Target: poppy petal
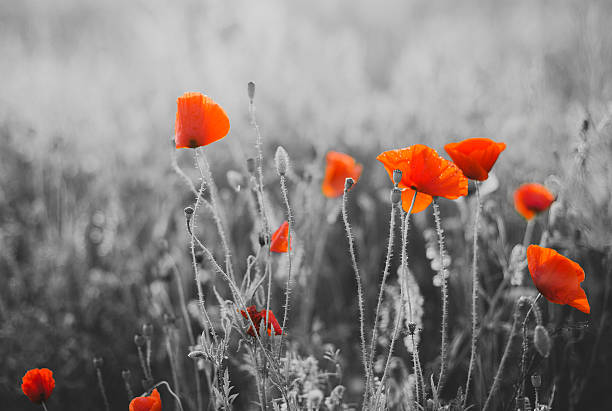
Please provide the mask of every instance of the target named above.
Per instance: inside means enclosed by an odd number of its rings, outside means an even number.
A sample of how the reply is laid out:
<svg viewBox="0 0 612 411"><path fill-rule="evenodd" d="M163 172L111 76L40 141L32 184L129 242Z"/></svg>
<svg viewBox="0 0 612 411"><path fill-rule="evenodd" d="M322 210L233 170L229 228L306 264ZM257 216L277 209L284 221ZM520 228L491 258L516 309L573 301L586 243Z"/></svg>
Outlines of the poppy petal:
<svg viewBox="0 0 612 411"><path fill-rule="evenodd" d="M426 209L433 200L432 196L417 191L417 195L412 209L411 214L415 214L420 212ZM402 206L405 212L409 211L415 191L410 189L404 189L401 194L402 202Z"/></svg>
<svg viewBox="0 0 612 411"><path fill-rule="evenodd" d="M39 404L44 401L48 400L55 386L55 382L52 375L53 375L52 371L46 368L40 369L32 369L27 372L22 379L22 392L33 402Z"/></svg>
<svg viewBox="0 0 612 411"><path fill-rule="evenodd" d="M230 126L229 119L223 109L209 97L197 92L188 92L177 99L177 109L175 125L175 136L176 148L194 148L210 144L226 136L229 131Z"/></svg>
<svg viewBox="0 0 612 411"><path fill-rule="evenodd" d="M483 181L488 178L488 174L495 163L499 155L506 147L505 143L497 143L490 139L486 138L470 138L457 143L450 143L445 146L445 149L451 158L467 177L474 180Z"/></svg>
<svg viewBox="0 0 612 411"><path fill-rule="evenodd" d="M326 167L325 174L322 185L322 191L325 196L331 198L335 198L341 196L344 192L346 178L351 178L356 182L358 181L362 171L362 165L357 163L354 158L347 154L333 151L327 152L326 159L327 164Z"/></svg>
<svg viewBox="0 0 612 411"><path fill-rule="evenodd" d="M552 203L555 199L554 195L545 187L543 185L535 183L528 183L521 186L514 192L514 203L516 211L520 214L527 220L534 218L539 213L544 211L549 208Z"/></svg>
<svg viewBox="0 0 612 411"><path fill-rule="evenodd" d="M289 226L287 220L281 224L281 225L275 232L272 236L270 247L270 251L278 253L286 253L289 249Z"/></svg>
<svg viewBox="0 0 612 411"><path fill-rule="evenodd" d="M132 400L129 405L129 411L161 411L162 409L161 397L157 389L154 389L150 395L148 396L137 397Z"/></svg>

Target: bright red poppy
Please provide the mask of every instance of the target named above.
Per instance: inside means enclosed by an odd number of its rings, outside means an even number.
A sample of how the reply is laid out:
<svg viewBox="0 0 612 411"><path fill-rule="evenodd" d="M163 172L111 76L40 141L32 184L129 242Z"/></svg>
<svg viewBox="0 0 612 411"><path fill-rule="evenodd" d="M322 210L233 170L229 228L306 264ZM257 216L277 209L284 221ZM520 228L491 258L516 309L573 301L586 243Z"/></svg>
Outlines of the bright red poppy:
<svg viewBox="0 0 612 411"><path fill-rule="evenodd" d="M551 302L558 304L566 304L576 308L581 311L588 314L590 313L590 307L585 292L580 285L585 279L585 275L583 269L575 262L561 255L555 250L534 245L530 245L527 250L528 267L533 281L539 292L543 295Z"/></svg>
<svg viewBox="0 0 612 411"><path fill-rule="evenodd" d="M177 99L177 109L175 125L175 138L176 148L194 148L207 145L216 141L224 137L228 134L230 127L229 119L223 108L216 103L209 97L197 92L187 92Z"/></svg>
<svg viewBox="0 0 612 411"><path fill-rule="evenodd" d="M416 189L417 193L412 213L417 213L426 209L432 201L434 196L444 197L448 199L456 199L467 194L468 186L468 180L455 164L439 156L435 150L422 144L416 144L406 148L386 151L377 156L378 160L382 162L390 177L393 182L393 170L402 170L402 179L398 185L402 190L402 202L405 212L409 209Z"/></svg>
<svg viewBox="0 0 612 411"><path fill-rule="evenodd" d="M262 321L266 319L266 311L268 317L267 332L270 337L272 334L272 329L274 329L274 335L282 335L282 330L280 325L271 310L267 311L264 309L258 312L255 305L247 307L248 314L256 328L258 335L259 335L260 326ZM254 337L255 337L255 330L250 325L246 333ZM246 320L247 318L247 313L243 310L239 311Z"/></svg>
<svg viewBox="0 0 612 411"><path fill-rule="evenodd" d="M445 149L454 162L462 171L467 178L474 180L483 181L488 178L488 174L495 163L499 155L506 147L505 143L499 143L487 138L471 138L455 143L450 143L445 145Z"/></svg>
<svg viewBox="0 0 612 411"><path fill-rule="evenodd" d="M357 183L362 171L362 165L357 163L354 158L347 154L333 151L329 151L326 156L327 165L322 187L322 191L325 196L331 198L335 198L343 195L345 187L345 182L347 178L351 178Z"/></svg>
<svg viewBox="0 0 612 411"><path fill-rule="evenodd" d="M554 195L547 189L543 185L535 183L528 183L520 186L514 193L514 202L515 208L525 219L530 220L535 217L538 213L542 212L549 208L552 203L555 199Z"/></svg>
<svg viewBox="0 0 612 411"><path fill-rule="evenodd" d="M154 389L150 395L133 398L129 405L129 411L161 411L162 409L161 397L157 389Z"/></svg>
<svg viewBox="0 0 612 411"><path fill-rule="evenodd" d="M32 369L27 372L22 379L22 385L21 387L24 394L34 403L40 404L41 403L48 400L55 386L55 383L52 371L46 368L40 369Z"/></svg>
<svg viewBox="0 0 612 411"><path fill-rule="evenodd" d="M270 247L270 251L278 253L284 253L288 251L289 247L289 225L287 221L284 221L281 225L274 233L272 236Z"/></svg>

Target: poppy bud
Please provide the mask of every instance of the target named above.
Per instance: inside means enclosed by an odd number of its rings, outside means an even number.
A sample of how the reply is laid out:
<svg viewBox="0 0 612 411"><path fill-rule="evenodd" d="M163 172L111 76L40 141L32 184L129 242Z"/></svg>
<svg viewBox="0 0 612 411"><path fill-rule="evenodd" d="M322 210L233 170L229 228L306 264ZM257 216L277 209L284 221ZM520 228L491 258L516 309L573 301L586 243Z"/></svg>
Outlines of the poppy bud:
<svg viewBox="0 0 612 411"><path fill-rule="evenodd" d="M394 169L396 170L393 170L393 181L396 186L401 182L402 176L402 171L398 169Z"/></svg>
<svg viewBox="0 0 612 411"><path fill-rule="evenodd" d="M188 207L185 207L184 212L187 219L190 219L193 213L194 213L194 209L190 206L186 206Z"/></svg>
<svg viewBox="0 0 612 411"><path fill-rule="evenodd" d="M531 376L531 382L533 387L537 389L541 387L541 376L536 374L535 374Z"/></svg>
<svg viewBox="0 0 612 411"><path fill-rule="evenodd" d="M192 359L205 358L205 354L203 351L199 351L198 350L188 353L188 357Z"/></svg>
<svg viewBox="0 0 612 411"><path fill-rule="evenodd" d="M535 347L540 355L546 358L550 354L551 346L551 341L548 332L545 327L541 325L537 325L534 332L534 343Z"/></svg>
<svg viewBox="0 0 612 411"><path fill-rule="evenodd" d="M401 191L400 189L396 187L397 188L393 188L391 194L391 202L396 205L400 203L401 201Z"/></svg>
<svg viewBox="0 0 612 411"><path fill-rule="evenodd" d="M282 146L278 146L275 155L275 161L277 172L280 176L284 176L287 172L289 168L289 157L287 152Z"/></svg>
<svg viewBox="0 0 612 411"><path fill-rule="evenodd" d="M259 244L262 248L267 243L267 239L266 235L262 232L260 232L258 238Z"/></svg>
<svg viewBox="0 0 612 411"><path fill-rule="evenodd" d="M140 347L144 346L146 342L145 338L141 335L139 334L135 334L134 337L134 343L139 347Z"/></svg>
<svg viewBox="0 0 612 411"><path fill-rule="evenodd" d="M247 86L248 96L250 100L252 100L254 99L255 91L255 83L251 81L252 82L249 82Z"/></svg>
<svg viewBox="0 0 612 411"><path fill-rule="evenodd" d="M151 337L153 333L153 325L149 323L145 323L142 327L142 332L145 337Z"/></svg>
<svg viewBox="0 0 612 411"><path fill-rule="evenodd" d="M93 364L96 369L100 369L103 365L103 358L99 357L94 357L93 360Z"/></svg>
<svg viewBox="0 0 612 411"><path fill-rule="evenodd" d="M250 174L254 174L256 169L255 160L254 158L248 158L246 162L247 166L247 170Z"/></svg>
<svg viewBox="0 0 612 411"><path fill-rule="evenodd" d="M414 335L416 330L416 323L412 322L409 322L408 326L410 335Z"/></svg>
<svg viewBox="0 0 612 411"><path fill-rule="evenodd" d="M346 178L345 183L345 192L348 192L354 184L355 183L354 179L349 177L350 178Z"/></svg>

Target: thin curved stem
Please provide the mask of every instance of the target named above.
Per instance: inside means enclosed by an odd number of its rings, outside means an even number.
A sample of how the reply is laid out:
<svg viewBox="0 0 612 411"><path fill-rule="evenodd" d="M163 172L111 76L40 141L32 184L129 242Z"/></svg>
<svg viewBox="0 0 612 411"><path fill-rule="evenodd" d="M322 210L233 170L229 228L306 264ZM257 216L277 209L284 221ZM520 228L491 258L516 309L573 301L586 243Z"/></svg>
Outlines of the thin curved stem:
<svg viewBox="0 0 612 411"><path fill-rule="evenodd" d="M433 211L438 238L439 246L439 251L441 262L442 290L442 314L441 337L440 372L436 390L440 396L444 386L448 352L448 278L446 267L446 253L444 243L444 234L441 225L441 221L439 207L436 199L434 197L433 204Z"/></svg>
<svg viewBox="0 0 612 411"><path fill-rule="evenodd" d="M43 401L42 400L41 404L44 410L44 411L48 411L48 409L45 402Z"/></svg>
<svg viewBox="0 0 612 411"><path fill-rule="evenodd" d="M522 341L521 364L521 377L520 388L517 393L517 399L523 396L525 382L526 372L525 368L526 366L526 358L528 346L526 328L526 326L529 316L534 309L534 307L541 296L541 293L538 293L537 295L531 303L530 307L522 323Z"/></svg>
<svg viewBox="0 0 612 411"><path fill-rule="evenodd" d="M281 339L279 347L278 358L280 359L288 314L291 287L292 261L292 231L294 227L294 218L288 197L288 193L285 176L281 174L280 178L281 190L286 209L288 221L288 244L289 244L287 253L288 261L288 268L287 281L285 291L285 300L282 327L283 332L281 335Z"/></svg>

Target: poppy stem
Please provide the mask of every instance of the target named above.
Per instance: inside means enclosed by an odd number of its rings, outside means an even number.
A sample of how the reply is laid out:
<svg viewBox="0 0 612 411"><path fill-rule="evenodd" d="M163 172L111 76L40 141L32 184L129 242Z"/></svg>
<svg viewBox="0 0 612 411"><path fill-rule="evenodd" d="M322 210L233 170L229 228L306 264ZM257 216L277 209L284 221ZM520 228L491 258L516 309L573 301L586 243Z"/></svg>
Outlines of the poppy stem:
<svg viewBox="0 0 612 411"><path fill-rule="evenodd" d="M436 198L434 196L433 203L433 211L436 227L436 231L438 235L439 251L441 262L442 292L442 315L441 336L440 373L436 390L440 396L444 386L448 352L448 273L446 269L446 253L444 243L444 233L441 224L439 206Z"/></svg>
<svg viewBox="0 0 612 411"><path fill-rule="evenodd" d="M182 403L181 403L180 399L177 394L173 391L172 390L169 384L165 381L161 381L153 386L150 390L151 391L156 388L162 385L164 385L167 389L169 393L173 396L179 406L179 411L183 411Z"/></svg>
<svg viewBox="0 0 612 411"><path fill-rule="evenodd" d="M383 373L381 377L380 384L376 392L375 405L374 410L378 409L378 401L381 395L384 385L392 355L394 346L401 327L405 304L405 300L407 300L409 312L410 321L412 321L412 309L411 300L408 288L405 284L407 273L406 271L408 263L406 250L407 246L407 237L409 229L410 218L416 199L417 191L415 190L408 212L402 216L402 243L401 262L402 274L400 280L400 303L397 311L395 324Z"/></svg>
<svg viewBox="0 0 612 411"><path fill-rule="evenodd" d="M282 327L281 326L282 331L281 336L278 354L278 359L280 360L285 332L286 323L288 317L289 303L291 287L292 253L292 232L294 225L294 218L288 196L288 192L285 175L281 175L280 180L281 190L286 209L288 222L288 231L287 235L288 239L288 248L287 252L288 262L288 269L286 286L285 291L285 300Z"/></svg>
<svg viewBox="0 0 612 411"><path fill-rule="evenodd" d="M531 220L528 220L523 240L522 244L525 249L527 248L531 241L531 239L533 231L534 223L534 219L529 219Z"/></svg>
<svg viewBox="0 0 612 411"><path fill-rule="evenodd" d="M45 402L43 401L42 400L41 404L44 410L44 411L48 411L48 409Z"/></svg>
<svg viewBox="0 0 612 411"><path fill-rule="evenodd" d="M104 405L106 411L110 411L110 408L103 381L102 374L100 368L96 368L97 379L98 381L98 386L102 396ZM46 410L46 408L43 401L43 406ZM140 351L140 346L139 349Z"/></svg>
<svg viewBox="0 0 612 411"><path fill-rule="evenodd" d="M342 203L342 215L349 244L349 251L357 285L358 303L360 318L360 333L362 357L363 364L366 376L366 394L369 385L370 377L369 369L367 359L364 325L364 305L363 294L359 269L357 264L353 236L348 219L347 202L350 185L346 184L343 194Z"/></svg>
<svg viewBox="0 0 612 411"><path fill-rule="evenodd" d="M477 348L479 330L478 323L478 293L479 285L477 259L478 253L478 227L481 208L479 188L479 182L475 181L476 193L476 211L474 219L473 242L472 280L472 330L471 351L463 403L463 407L465 408L469 394L470 382L472 371L474 367L475 359Z"/></svg>
<svg viewBox="0 0 612 411"><path fill-rule="evenodd" d="M541 293L538 293L531 303L529 310L528 310L522 323L522 341L521 364L521 379L516 399L521 398L523 395L525 386L526 370L525 371L526 363L526 359L528 347L527 335L526 331L526 327L529 316L534 309L534 307L541 296Z"/></svg>

